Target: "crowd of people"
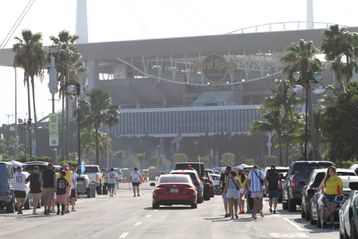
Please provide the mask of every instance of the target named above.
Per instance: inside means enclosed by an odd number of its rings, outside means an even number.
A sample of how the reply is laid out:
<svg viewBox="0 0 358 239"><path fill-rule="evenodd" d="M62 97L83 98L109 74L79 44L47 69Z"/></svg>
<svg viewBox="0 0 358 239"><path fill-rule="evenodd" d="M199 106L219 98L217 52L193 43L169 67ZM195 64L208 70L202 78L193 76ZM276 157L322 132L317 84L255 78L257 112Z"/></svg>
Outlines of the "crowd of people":
<svg viewBox="0 0 358 239"><path fill-rule="evenodd" d="M16 207L18 211L18 214L23 214L23 209L27 196L27 183L29 183L29 193L32 199L33 215L37 215L37 209L41 200L44 207L44 214L48 215L51 213L55 213L63 215L69 212L70 206L72 212L76 211L75 206L77 196L76 193L76 186L78 174L70 167L64 167L57 172L51 163L49 163L46 170L41 173L39 171L39 167L35 166L30 174L23 172L20 166L16 168L16 172L14 174L14 192L16 200ZM57 211L55 210L55 206L57 206Z"/></svg>
<svg viewBox="0 0 358 239"><path fill-rule="evenodd" d="M241 169L234 171L231 166L227 166L225 172L222 173L220 179L221 186L223 191L222 196L224 204L225 213L225 217L231 217L231 219L237 219L239 214L245 214L245 199L247 200L248 206L246 212L251 213L253 219L257 219L257 214L264 218L263 209L263 198L264 194L267 194L269 199L269 212L275 214L277 213L277 208L279 193L279 189L282 187L281 182L281 178L279 174L276 170L275 166L272 166L265 176L264 172L255 165L250 171L245 171ZM332 166L327 169L326 175L319 189L325 194L324 200L330 211L329 217L331 221L333 221L336 204L334 200L337 195L342 194L343 182L336 174L335 167Z"/></svg>

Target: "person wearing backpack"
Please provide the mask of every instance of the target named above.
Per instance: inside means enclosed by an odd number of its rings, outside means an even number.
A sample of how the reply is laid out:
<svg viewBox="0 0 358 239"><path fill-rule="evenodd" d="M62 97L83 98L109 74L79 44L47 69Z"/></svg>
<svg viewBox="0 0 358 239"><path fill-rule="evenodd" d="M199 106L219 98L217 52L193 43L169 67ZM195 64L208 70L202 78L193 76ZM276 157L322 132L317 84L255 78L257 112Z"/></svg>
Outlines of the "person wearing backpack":
<svg viewBox="0 0 358 239"><path fill-rule="evenodd" d="M252 218L256 220L256 213L260 213L261 217L264 217L262 210L263 204L262 205L263 193L264 187L263 187L265 176L263 172L255 165L250 172L248 176L248 185L251 191L251 197L253 198L254 202L254 206L252 212Z"/></svg>
<svg viewBox="0 0 358 239"><path fill-rule="evenodd" d="M235 216L236 219L238 219L238 199L239 195L240 183L237 179L236 177L236 173L233 171L232 170L229 174L228 180L226 184L224 190L225 195L226 193L226 198L228 199L229 207L229 212L232 220Z"/></svg>

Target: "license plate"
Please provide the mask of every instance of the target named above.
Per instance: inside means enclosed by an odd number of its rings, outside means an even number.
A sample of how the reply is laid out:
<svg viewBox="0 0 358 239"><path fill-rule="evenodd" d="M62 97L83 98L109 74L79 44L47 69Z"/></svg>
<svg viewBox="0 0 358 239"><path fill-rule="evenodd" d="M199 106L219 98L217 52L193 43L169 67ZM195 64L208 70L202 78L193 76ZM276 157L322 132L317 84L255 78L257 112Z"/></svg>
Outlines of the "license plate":
<svg viewBox="0 0 358 239"><path fill-rule="evenodd" d="M175 188L173 188L169 191L172 193L178 193L179 191L179 189Z"/></svg>

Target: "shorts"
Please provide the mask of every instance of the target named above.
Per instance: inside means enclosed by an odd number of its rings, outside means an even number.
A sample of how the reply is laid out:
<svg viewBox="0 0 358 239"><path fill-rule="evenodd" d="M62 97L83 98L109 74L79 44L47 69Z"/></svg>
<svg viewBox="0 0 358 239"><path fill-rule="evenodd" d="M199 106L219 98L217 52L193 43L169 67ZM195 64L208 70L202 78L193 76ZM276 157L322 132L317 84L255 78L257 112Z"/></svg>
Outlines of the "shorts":
<svg viewBox="0 0 358 239"><path fill-rule="evenodd" d="M231 198L235 199L238 199L239 195L239 191L236 189L228 189L226 195L227 199L233 199Z"/></svg>
<svg viewBox="0 0 358 239"><path fill-rule="evenodd" d="M30 193L31 197L36 200L40 200L42 196L42 193Z"/></svg>
<svg viewBox="0 0 358 239"><path fill-rule="evenodd" d="M132 182L132 186L139 186L141 184L138 182Z"/></svg>
<svg viewBox="0 0 358 239"><path fill-rule="evenodd" d="M15 198L24 199L26 198L26 191L14 190Z"/></svg>
<svg viewBox="0 0 358 239"><path fill-rule="evenodd" d="M335 194L331 195L325 194L324 196L326 204L327 203L332 203L336 202L336 196L338 195Z"/></svg>
<svg viewBox="0 0 358 239"><path fill-rule="evenodd" d="M67 194L63 194L61 195L57 195L56 200L57 203L63 203L64 204L66 202L67 198Z"/></svg>
<svg viewBox="0 0 358 239"><path fill-rule="evenodd" d="M262 198L263 196L263 192L262 191L260 192L251 192L251 198Z"/></svg>
<svg viewBox="0 0 358 239"><path fill-rule="evenodd" d="M111 188L114 189L115 188L115 184L114 183L110 183L109 185L108 183L108 188L111 189Z"/></svg>
<svg viewBox="0 0 358 239"><path fill-rule="evenodd" d="M56 188L43 188L42 196L42 200L45 202L50 201L48 200L52 200L54 199L55 189Z"/></svg>
<svg viewBox="0 0 358 239"><path fill-rule="evenodd" d="M239 194L244 194L245 193L245 189L244 188L240 188L239 190Z"/></svg>
<svg viewBox="0 0 358 239"><path fill-rule="evenodd" d="M70 199L71 198L76 198L77 196L77 194L76 189L71 189Z"/></svg>
<svg viewBox="0 0 358 239"><path fill-rule="evenodd" d="M270 190L268 191L269 199L273 199L273 198L277 199L279 195L279 193L277 189L275 190Z"/></svg>
<svg viewBox="0 0 358 239"><path fill-rule="evenodd" d="M228 199L225 192L224 194L223 192L222 196L224 204L226 204L228 201Z"/></svg>

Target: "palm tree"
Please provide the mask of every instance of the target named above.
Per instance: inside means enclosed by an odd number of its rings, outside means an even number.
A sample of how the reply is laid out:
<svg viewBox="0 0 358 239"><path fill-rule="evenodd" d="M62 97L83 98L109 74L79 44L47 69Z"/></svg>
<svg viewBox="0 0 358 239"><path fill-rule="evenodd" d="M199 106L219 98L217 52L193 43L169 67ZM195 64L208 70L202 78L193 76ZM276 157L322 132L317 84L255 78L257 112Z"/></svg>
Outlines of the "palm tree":
<svg viewBox="0 0 358 239"><path fill-rule="evenodd" d="M290 85L288 81L276 80L275 84L276 84L275 88L271 89L271 96L266 98L263 102L259 112L261 112L261 116L262 120L254 121L250 127L249 132L252 133L255 131L268 132L273 132L276 134L277 138L275 145L278 145L279 151L279 155L280 165L283 165L283 160L282 147L285 140L287 148L288 149L290 142L294 141L297 137L301 125L300 118L298 113L295 109L300 101L296 96L290 89ZM286 155L286 165L288 164L287 160L289 155ZM288 150L286 150L286 154L288 154Z"/></svg>
<svg viewBox="0 0 358 239"><path fill-rule="evenodd" d="M311 134L312 150L312 154L315 160L318 157L315 133L314 120L312 108L312 99L311 82L313 73L321 70L321 64L320 60L316 58L316 54L318 53L318 49L314 46L312 41L306 41L302 39L297 42L292 44L287 50L285 55L280 59L284 65L283 73L287 74L289 80L295 84L298 84L302 86L306 89L307 104L306 105L306 113L308 113L310 125L309 126ZM293 78L293 73L297 71L301 72L301 78L297 81ZM307 152L305 150L305 156L307 156ZM305 135L306 139L307 141L307 135Z"/></svg>
<svg viewBox="0 0 358 239"><path fill-rule="evenodd" d="M55 57L56 68L58 73L58 80L60 84L60 90L59 94L62 99L62 112L61 129L62 133L61 154L62 159L67 158L68 152L67 142L68 135L68 95L66 91L66 84L71 83L77 82L79 74L83 73L87 70L84 62L81 55L76 48L73 43L79 38L77 35L72 35L67 31L63 31L59 32L57 37L51 36L50 38L53 43L50 49L51 54ZM65 119L65 107L66 109L66 121ZM66 123L66 132L65 129L65 121Z"/></svg>
<svg viewBox="0 0 358 239"><path fill-rule="evenodd" d="M35 129L36 147L38 155L39 153L37 125L36 102L35 97L35 82L34 80L35 76L43 76L43 70L47 63L47 57L41 41L42 39L42 34L40 33L33 34L31 31L26 29L22 31L22 39L16 36L17 43L13 45L13 50L15 53L15 58L14 62L15 66L22 67L24 70L24 82L27 86L28 100L28 123L31 123L31 113L30 86L29 77L31 81L34 120ZM30 156L32 156L32 137L31 130L29 124L29 148Z"/></svg>
<svg viewBox="0 0 358 239"><path fill-rule="evenodd" d="M332 62L332 69L335 73L336 81L337 86L340 91L345 91L346 86L350 81L353 74L354 69L357 73L358 68L355 59L358 55L358 37L357 33L348 32L344 28L340 28L339 25L332 25L323 31L323 39L321 47L325 54L326 59Z"/></svg>
<svg viewBox="0 0 358 239"><path fill-rule="evenodd" d="M94 128L95 132L96 158L96 164L99 164L100 139L100 128L103 123L111 127L119 122L119 115L118 111L119 107L112 104L112 101L109 93L101 89L96 89L86 93L88 100L81 100L79 104L80 109L80 113L79 117L82 125L87 128Z"/></svg>

